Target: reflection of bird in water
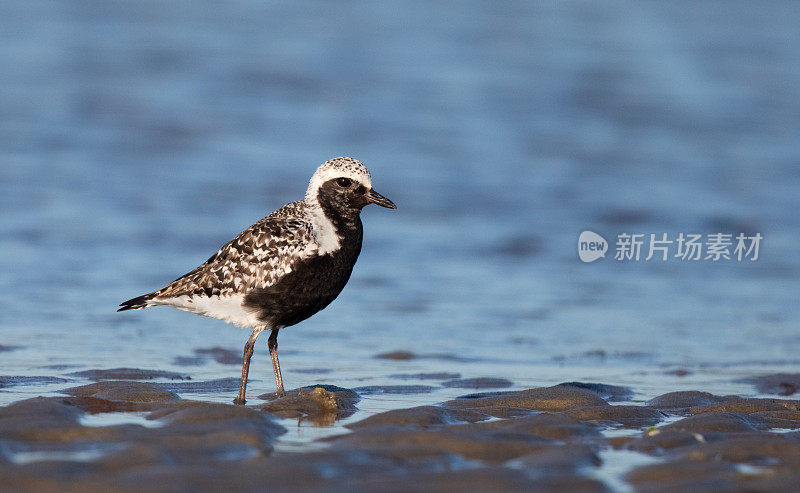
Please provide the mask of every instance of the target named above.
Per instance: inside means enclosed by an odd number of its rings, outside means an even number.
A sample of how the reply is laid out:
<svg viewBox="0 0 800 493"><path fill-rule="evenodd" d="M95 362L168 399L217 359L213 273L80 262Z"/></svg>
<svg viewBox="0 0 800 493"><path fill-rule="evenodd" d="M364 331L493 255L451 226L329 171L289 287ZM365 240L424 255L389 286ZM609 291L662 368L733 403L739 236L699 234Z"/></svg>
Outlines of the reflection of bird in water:
<svg viewBox="0 0 800 493"><path fill-rule="evenodd" d="M310 181L304 200L287 204L245 230L221 248L203 264L161 289L123 302L119 311L165 305L218 319L254 330L245 345L241 381L236 403L244 403L250 360L257 337L263 330L270 330L268 346L274 369L278 395L285 395L277 353L277 336L280 329L301 322L324 308L336 298L347 282L361 250L363 231L360 215L362 208L372 203L395 210L395 204L372 189L370 174L363 164L353 158L339 157L326 162L317 169Z"/></svg>

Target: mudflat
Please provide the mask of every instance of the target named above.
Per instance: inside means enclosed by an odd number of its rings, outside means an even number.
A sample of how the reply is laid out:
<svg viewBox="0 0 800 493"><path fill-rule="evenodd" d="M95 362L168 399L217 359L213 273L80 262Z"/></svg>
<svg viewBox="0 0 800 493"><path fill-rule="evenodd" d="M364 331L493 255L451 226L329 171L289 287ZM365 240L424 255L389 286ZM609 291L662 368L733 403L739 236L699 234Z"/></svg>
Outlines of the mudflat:
<svg viewBox="0 0 800 493"><path fill-rule="evenodd" d="M700 391L676 391L642 402L632 401L633 388L595 383L571 382L548 387L473 393L433 405L422 405L376 413L338 427L336 432L292 453L275 448L289 428L306 421L323 428L355 415L362 395L398 392L397 386L347 389L324 384L292 390L283 398L267 393L243 406L180 397L230 390L227 380L203 382L168 375L174 382L133 381L136 374L146 379L150 371L118 370L81 375L90 380L109 375L116 378L62 389L59 396L29 398L0 408L0 477L5 487L15 491L250 491L254 489L320 491L450 491L461 488L476 491L740 491L789 491L800 485L800 399L716 395ZM754 379L752 384L783 394L787 387L779 381L797 378L784 374ZM490 379L444 380L443 386L483 386ZM494 385L502 388L508 383L499 378Z"/></svg>

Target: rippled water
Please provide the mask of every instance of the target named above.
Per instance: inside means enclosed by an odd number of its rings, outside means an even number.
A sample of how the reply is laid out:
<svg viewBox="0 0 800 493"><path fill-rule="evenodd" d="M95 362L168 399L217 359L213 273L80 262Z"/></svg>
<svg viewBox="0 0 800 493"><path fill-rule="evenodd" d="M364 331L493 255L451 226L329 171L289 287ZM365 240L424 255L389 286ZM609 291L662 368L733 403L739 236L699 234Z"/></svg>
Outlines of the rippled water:
<svg viewBox="0 0 800 493"><path fill-rule="evenodd" d="M207 359L185 366L195 349L219 346L240 352L248 333L225 323L163 308L118 315L117 303L159 287L196 266L239 231L286 202L301 198L314 167L332 156L347 155L361 159L371 168L375 188L398 203L399 210L366 209L364 248L350 283L333 306L279 335L286 388L325 382L347 387L392 384L432 385L431 393L365 395L353 420L390 408L440 402L469 391L439 387L439 381L400 380L393 374L446 371L468 376L506 377L520 389L578 379L633 386L636 401L676 389L754 393L737 379L757 373L796 370L800 364L799 294L800 198L800 33L797 29L798 4L776 2L754 8L747 2L681 4L603 2L547 3L310 2L301 5L240 1L221 6L184 1L119 3L3 2L0 14L0 345L20 347L0 353L3 375L55 376L90 368L132 367L179 371L197 380L236 377L240 368ZM618 233L761 233L764 238L758 262L616 262L611 257L586 265L576 258L576 239L587 228L613 239ZM251 371L250 397L275 389L265 341L260 341ZM69 382L10 386L0 391L0 404L59 390ZM308 440L341 430L300 427L285 437L282 447L302 450ZM373 358L377 353L408 350L423 357L405 361ZM235 392L186 395L228 403Z"/></svg>

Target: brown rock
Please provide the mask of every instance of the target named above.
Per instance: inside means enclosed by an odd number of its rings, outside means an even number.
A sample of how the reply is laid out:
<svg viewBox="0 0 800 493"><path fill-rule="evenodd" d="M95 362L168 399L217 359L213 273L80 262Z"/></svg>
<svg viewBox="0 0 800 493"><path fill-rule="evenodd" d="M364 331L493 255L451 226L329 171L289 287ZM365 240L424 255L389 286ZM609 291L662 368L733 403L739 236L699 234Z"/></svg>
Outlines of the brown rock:
<svg viewBox="0 0 800 493"><path fill-rule="evenodd" d="M355 405L360 398L356 393L351 390L329 385L317 385L300 388L286 393L286 397L278 397L273 394L263 394L258 398L271 400L267 403L258 405L257 408L283 418L308 418L321 425L330 425L336 420L352 415L357 409Z"/></svg>
<svg viewBox="0 0 800 493"><path fill-rule="evenodd" d="M615 436L613 437L605 438L605 440L600 443L604 443L609 446L615 450L620 450L628 447L636 438L629 436Z"/></svg>
<svg viewBox="0 0 800 493"><path fill-rule="evenodd" d="M494 417L504 419L516 418L529 415L536 412L526 409L513 407L499 406L484 406L486 407L472 408L461 408L453 407L453 409L457 409L473 411L488 417Z"/></svg>
<svg viewBox="0 0 800 493"><path fill-rule="evenodd" d="M642 437L638 437L627 442L625 448L638 451L645 453L657 453L666 450L670 450L682 447L694 445L701 442L710 439L714 437L707 437L698 433L661 427L647 432Z"/></svg>
<svg viewBox="0 0 800 493"><path fill-rule="evenodd" d="M513 386L513 382L503 378L477 377L479 378L457 379L450 380L442 383L442 387L471 389L500 388L505 388Z"/></svg>
<svg viewBox="0 0 800 493"><path fill-rule="evenodd" d="M272 449L272 444L278 436L286 432L285 428L273 422L271 416L255 409L242 406L194 401L177 401L150 414L149 418L158 419L162 426L155 428L136 428L125 440L127 445L124 449L110 453L99 461L107 468L122 469L130 468L132 464L171 464L173 468L178 465L213 464L269 455Z"/></svg>
<svg viewBox="0 0 800 493"><path fill-rule="evenodd" d="M624 401L630 400L633 394L633 391L627 387L611 385L599 383L572 382L558 384L557 387L574 387L593 391L600 395L602 398L611 402Z"/></svg>
<svg viewBox="0 0 800 493"><path fill-rule="evenodd" d="M296 373L310 375L323 375L332 373L333 370L329 368L300 368L298 369L291 369L292 373Z"/></svg>
<svg viewBox="0 0 800 493"><path fill-rule="evenodd" d="M581 468L600 466L602 462L596 452L594 447L584 444L568 444L560 446L548 448L542 451L520 457L512 461L513 467L521 467L532 476L538 477L551 476L566 476L574 474Z"/></svg>
<svg viewBox="0 0 800 493"><path fill-rule="evenodd" d="M795 400L744 398L736 396L727 396L722 398L718 402L711 404L689 409L693 414L712 412L733 412L749 414L764 411L798 410L799 401Z"/></svg>
<svg viewBox="0 0 800 493"><path fill-rule="evenodd" d="M735 463L747 463L788 467L797 470L800 466L800 440L796 437L790 437L785 434L778 434L766 432L758 432L726 437L722 440L718 440L711 443L700 443L695 446L687 453L687 457L693 460L704 461L725 461Z"/></svg>
<svg viewBox="0 0 800 493"><path fill-rule="evenodd" d="M740 491L741 486L737 482L737 473L733 464L717 462L712 463L687 460L678 461L644 466L635 469L626 475L626 480L633 484L640 491L651 491Z"/></svg>
<svg viewBox="0 0 800 493"><path fill-rule="evenodd" d="M32 437L31 433L40 430L63 429L75 426L82 413L79 409L65 404L58 399L39 397L16 402L4 407L0 407L0 438L26 440Z"/></svg>
<svg viewBox="0 0 800 493"><path fill-rule="evenodd" d="M433 391L435 387L424 385L375 385L373 386L364 386L353 388L352 390L360 395L385 394L408 394L429 393Z"/></svg>
<svg viewBox="0 0 800 493"><path fill-rule="evenodd" d="M378 359L406 360L415 359L419 357L414 353L407 351L399 350L397 351L382 353L373 356Z"/></svg>
<svg viewBox="0 0 800 493"><path fill-rule="evenodd" d="M182 406L179 408L166 409L156 413L151 413L151 416L156 415L168 425L217 422L232 420L251 420L258 423L263 422L272 423L269 415L250 407L216 403L209 403L194 401L191 406ZM276 430L282 430L282 427L277 427Z"/></svg>
<svg viewBox="0 0 800 493"><path fill-rule="evenodd" d="M766 473L753 477L747 478L746 484L750 491L767 492L789 492L797 490L800 480L800 471L785 471L781 474L775 474L768 469Z"/></svg>
<svg viewBox="0 0 800 493"><path fill-rule="evenodd" d="M463 422L472 422L487 419L486 415L466 410L444 408L437 406L421 406L412 408L393 410L373 415L360 421L344 426L351 429L357 429L371 426L394 425L411 425L425 427L438 426Z"/></svg>
<svg viewBox="0 0 800 493"><path fill-rule="evenodd" d="M709 412L684 418L676 422L660 427L659 430L664 431L670 430L701 434L711 432L727 433L738 432L748 432L765 429L767 427L763 419L756 417L740 413L728 412Z"/></svg>
<svg viewBox="0 0 800 493"><path fill-rule="evenodd" d="M461 377L460 373L437 372L430 373L401 374L393 374L388 376L388 378L394 378L404 380L446 380L457 379Z"/></svg>
<svg viewBox="0 0 800 493"><path fill-rule="evenodd" d="M178 380L188 380L192 378L190 376L173 372L158 370L147 370L131 368L115 368L113 369L94 369L70 373L69 376L84 378L97 381L106 380L147 380L159 378Z"/></svg>
<svg viewBox="0 0 800 493"><path fill-rule="evenodd" d="M675 376L682 377L689 375L691 375L693 372L689 370L680 368L682 369L678 369L670 370L665 372L666 375L671 375Z"/></svg>
<svg viewBox="0 0 800 493"><path fill-rule="evenodd" d="M579 408L566 411L566 414L582 421L589 421L602 424L607 424L633 428L640 428L655 425L664 419L664 414L657 410L649 407L626 405L606 405L604 406L592 406Z"/></svg>
<svg viewBox="0 0 800 493"><path fill-rule="evenodd" d="M80 441L106 441L119 439L127 434L128 428L124 426L110 427L86 427L79 424L79 418L83 413L77 408L66 403L67 398L49 398L39 397L18 402L0 409L0 438L11 440L32 448L41 449L41 443L49 442L54 449L59 450L70 449L65 444Z"/></svg>
<svg viewBox="0 0 800 493"><path fill-rule="evenodd" d="M177 366L200 366L207 362L206 358L198 356L192 356L188 357L182 356L178 356L173 359L173 364Z"/></svg>
<svg viewBox="0 0 800 493"><path fill-rule="evenodd" d="M580 476L552 477L532 479L523 471L497 467L484 467L457 471L439 472L416 476L404 476L383 478L363 481L353 484L356 491L375 491L404 493L410 491L418 491L450 493L454 491L507 492L543 492L600 493L608 491L604 485L598 481Z"/></svg>
<svg viewBox="0 0 800 493"><path fill-rule="evenodd" d="M750 378L743 381L754 384L757 390L762 393L788 396L796 394L800 388L800 373L788 374L790 373L777 373L779 374L766 375Z"/></svg>
<svg viewBox="0 0 800 493"><path fill-rule="evenodd" d="M171 392L157 388L155 385L148 383L121 381L103 381L92 384L70 388L60 391L76 397L91 398L114 402L146 403L153 402L166 402L180 399L177 395Z"/></svg>
<svg viewBox="0 0 800 493"><path fill-rule="evenodd" d="M677 392L671 392L654 398L647 402L648 406L662 410L679 411L686 411L690 408L695 407L707 406L715 403L722 399L722 398L706 392L692 391L681 391Z"/></svg>
<svg viewBox="0 0 800 493"><path fill-rule="evenodd" d="M157 388L172 392L185 393L217 393L224 394L238 391L240 380L239 378L230 377L205 381L171 382L157 383L152 384Z"/></svg>
<svg viewBox="0 0 800 493"><path fill-rule="evenodd" d="M379 448L385 451L412 448L424 455L451 453L474 459L497 463L502 462L554 446L557 442L534 435L529 435L485 428L478 425L467 424L450 426L437 430L428 431L396 426L369 427L331 439L335 447L352 449Z"/></svg>
<svg viewBox="0 0 800 493"><path fill-rule="evenodd" d="M229 349L222 348L217 346L218 347L195 349L195 353L199 356L204 356L213 358L218 363L226 365L241 365L243 356L241 350L236 351Z"/></svg>
<svg viewBox="0 0 800 493"><path fill-rule="evenodd" d="M771 428L795 429L800 428L800 411L796 410L780 410L776 411L762 411L750 414L751 416L763 419Z"/></svg>
<svg viewBox="0 0 800 493"><path fill-rule="evenodd" d="M508 392L485 396L478 396L471 398L461 398L444 403L444 407L473 408L480 408L492 406L517 408L541 411L563 411L580 407L609 405L597 393L590 390L569 386L556 386L552 387L532 389L516 392Z"/></svg>
<svg viewBox="0 0 800 493"><path fill-rule="evenodd" d="M68 382L63 378L48 376L0 376L0 388L24 385L36 385L60 383Z"/></svg>
<svg viewBox="0 0 800 493"><path fill-rule="evenodd" d="M494 421L481 424L487 427L501 428L505 431L510 432L536 435L547 438L563 441L569 441L581 438L601 436L600 429L578 420L566 414L540 413L542 414L532 414L522 417L500 421Z"/></svg>

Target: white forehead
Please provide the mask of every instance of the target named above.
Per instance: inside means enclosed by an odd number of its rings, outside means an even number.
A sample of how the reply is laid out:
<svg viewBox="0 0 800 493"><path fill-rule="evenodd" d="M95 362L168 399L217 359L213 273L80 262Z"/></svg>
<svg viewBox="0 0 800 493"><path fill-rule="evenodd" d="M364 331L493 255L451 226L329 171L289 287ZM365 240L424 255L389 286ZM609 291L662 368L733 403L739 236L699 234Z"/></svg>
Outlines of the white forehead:
<svg viewBox="0 0 800 493"><path fill-rule="evenodd" d="M326 182L332 179L343 177L349 178L359 183L367 188L371 188L371 177L369 171L362 163L355 159L347 157L337 157L326 162L319 167L311 178L306 195L307 198L315 198L319 187Z"/></svg>

